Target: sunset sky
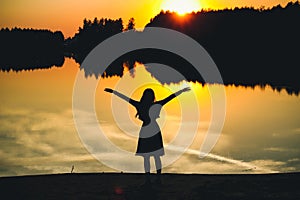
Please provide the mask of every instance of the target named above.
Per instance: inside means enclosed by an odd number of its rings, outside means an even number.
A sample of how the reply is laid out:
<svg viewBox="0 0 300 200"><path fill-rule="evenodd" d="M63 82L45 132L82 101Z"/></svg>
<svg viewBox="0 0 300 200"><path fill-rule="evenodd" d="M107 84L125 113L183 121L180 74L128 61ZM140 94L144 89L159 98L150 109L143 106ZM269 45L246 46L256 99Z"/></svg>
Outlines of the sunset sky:
<svg viewBox="0 0 300 200"><path fill-rule="evenodd" d="M102 18L102 17L116 19L121 17L126 25L129 18L134 17L136 21L136 28L143 28L149 21L152 18L159 13L162 9L167 10L175 10L182 11L183 8L190 12L192 6L196 12L197 8L205 8L217 9L248 6L261 7L261 6L270 7L280 4L284 6L291 0L206 0L185 0L185 6L181 5L182 0L173 0L174 4L169 0L84 0L14 0L0 0L0 27L18 27L44 29L60 30L64 33L65 37L73 36L81 25L84 18L91 19L95 17Z"/></svg>

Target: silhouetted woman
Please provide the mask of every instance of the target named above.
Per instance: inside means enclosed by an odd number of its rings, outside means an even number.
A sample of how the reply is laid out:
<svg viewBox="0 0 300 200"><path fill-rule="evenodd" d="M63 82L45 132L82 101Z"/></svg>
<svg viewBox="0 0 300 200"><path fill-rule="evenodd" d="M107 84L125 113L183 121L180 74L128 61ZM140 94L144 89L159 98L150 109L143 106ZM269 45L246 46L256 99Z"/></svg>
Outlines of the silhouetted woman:
<svg viewBox="0 0 300 200"><path fill-rule="evenodd" d="M120 93L109 88L106 88L104 91L115 94L119 97L128 102L136 108L137 112L136 116L143 122L139 135L138 145L137 148L136 155L144 157L144 163L145 173L150 173L150 156L154 156L157 173L160 174L162 166L160 156L163 156L165 152L164 151L162 136L161 131L158 124L157 124L156 120L159 116L162 106L164 105L174 98L182 93L190 90L190 88L185 88L171 95L164 99L159 101L155 101L155 95L153 90L149 88L144 90L143 94L140 101L136 101Z"/></svg>

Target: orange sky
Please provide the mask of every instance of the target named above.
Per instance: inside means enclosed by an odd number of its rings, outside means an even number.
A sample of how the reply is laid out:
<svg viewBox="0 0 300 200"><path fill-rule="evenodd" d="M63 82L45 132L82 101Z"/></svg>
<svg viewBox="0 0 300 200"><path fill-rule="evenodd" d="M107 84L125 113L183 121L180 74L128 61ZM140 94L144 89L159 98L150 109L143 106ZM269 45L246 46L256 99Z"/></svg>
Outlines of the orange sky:
<svg viewBox="0 0 300 200"><path fill-rule="evenodd" d="M162 3L167 0L85 0L0 0L0 27L11 27L34 28L42 29L61 30L66 37L73 36L81 25L84 18L93 19L95 16L99 18L104 17L116 19L121 17L126 24L130 17L134 17L136 20L136 26L142 28L148 23L150 19L160 12ZM198 0L202 8L210 8L217 9L227 7L232 7L251 6L258 7L262 6L271 7L278 4L286 5L290 0L207 0ZM184 0L187 1L194 1L192 0Z"/></svg>

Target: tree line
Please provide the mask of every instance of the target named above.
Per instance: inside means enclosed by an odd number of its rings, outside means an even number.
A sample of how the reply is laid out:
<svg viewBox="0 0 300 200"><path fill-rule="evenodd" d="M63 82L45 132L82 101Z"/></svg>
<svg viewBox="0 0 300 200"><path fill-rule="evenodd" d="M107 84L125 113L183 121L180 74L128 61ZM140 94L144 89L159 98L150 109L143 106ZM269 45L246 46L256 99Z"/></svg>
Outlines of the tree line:
<svg viewBox="0 0 300 200"><path fill-rule="evenodd" d="M124 28L122 18L115 20L103 18L99 20L96 18L93 20L83 19L83 25L74 36L66 39L61 31L40 30L24 28L4 28L0 29L0 50L1 54L0 67L1 71L7 71L11 70L16 71L49 68L53 66L61 67L63 65L65 56L75 58L76 62L81 63L87 54L98 44L107 38L123 31L133 29L135 28L135 22L133 18L129 19L128 23Z"/></svg>
<svg viewBox="0 0 300 200"><path fill-rule="evenodd" d="M300 80L297 73L300 66L299 55L300 49L300 31L299 27L300 15L300 5L298 1L289 3L284 7L279 5L268 9L263 8L257 9L247 7L221 10L203 10L199 12L180 16L172 12L161 12L151 20L145 27L162 27L177 30L193 38L206 49L219 68L225 84L232 84L250 86L269 84L276 89L286 88L289 93L300 93ZM63 62L63 56L73 57L80 64L87 54L98 44L107 38L127 30L134 29L135 23L133 17L124 27L122 19L98 19L92 20L84 19L83 24L74 36L66 39L60 31L52 32L48 30L15 29L0 29L1 51L4 58L0 63L1 70L14 69L12 70L26 69L26 66L33 66L41 61L45 63L50 60L51 65L61 66ZM117 59L109 66L104 74L93 74L99 76L123 75L123 64L132 69L136 62L145 63L161 63L172 67L183 74L190 81L204 82L202 78L186 60L169 52L151 49L146 49L130 52ZM162 83L176 82L180 80L165 80L149 66L148 71ZM18 62L27 63L23 66ZM60 58L55 61L54 57Z"/></svg>
<svg viewBox="0 0 300 200"><path fill-rule="evenodd" d="M0 47L1 57L0 64L1 70L6 71L12 70L16 71L33 69L42 68L49 68L53 66L62 66L64 62L64 37L61 31L57 31L53 32L48 30L40 30L28 29L14 28L10 29L6 28L0 29Z"/></svg>
<svg viewBox="0 0 300 200"><path fill-rule="evenodd" d="M269 84L274 88L280 90L285 87L289 93L299 93L300 87L299 71L300 67L299 53L300 51L300 31L299 27L300 15L300 5L298 1L289 3L284 7L279 5L269 9L239 8L219 10L203 10L199 12L189 14L183 17L171 12L162 12L149 21L146 27L162 27L176 30L185 34L193 38L206 49L215 62L220 71L225 84L230 84L252 86ZM160 57L163 63L167 63L183 74L189 81L198 81L203 82L202 78L198 73L193 73L193 67L186 63L180 58L172 59L168 52L164 54L158 51L155 55L152 51L151 58L155 57L158 62ZM152 60L140 53L142 62L147 63Z"/></svg>

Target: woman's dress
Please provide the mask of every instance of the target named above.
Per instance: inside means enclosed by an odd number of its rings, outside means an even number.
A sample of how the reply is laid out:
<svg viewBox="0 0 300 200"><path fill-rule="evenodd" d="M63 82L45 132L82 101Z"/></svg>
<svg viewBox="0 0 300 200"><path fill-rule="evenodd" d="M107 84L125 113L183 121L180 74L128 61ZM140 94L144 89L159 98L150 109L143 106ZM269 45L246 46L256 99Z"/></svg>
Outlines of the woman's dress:
<svg viewBox="0 0 300 200"><path fill-rule="evenodd" d="M164 149L162 136L160 128L157 122L156 121L157 118L159 118L160 112L163 105L175 97L175 95L170 95L170 96L163 100L151 103L150 105L145 105L142 103L134 100L130 100L130 102L137 110L139 119L144 122L143 123L141 129L139 133L138 145L137 146L136 155L141 156L162 156L165 154Z"/></svg>

